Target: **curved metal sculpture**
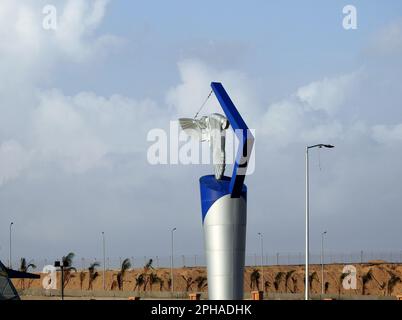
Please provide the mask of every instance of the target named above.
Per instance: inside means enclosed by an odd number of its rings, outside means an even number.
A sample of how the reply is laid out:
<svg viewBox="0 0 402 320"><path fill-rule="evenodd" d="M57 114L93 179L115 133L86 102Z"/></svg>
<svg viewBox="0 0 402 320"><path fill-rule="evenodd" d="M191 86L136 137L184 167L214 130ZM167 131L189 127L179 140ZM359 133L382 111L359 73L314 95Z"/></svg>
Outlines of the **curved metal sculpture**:
<svg viewBox="0 0 402 320"><path fill-rule="evenodd" d="M254 138L243 119L220 82L219 84L214 82L211 86L227 118L216 114L198 120L188 119L180 119L183 130L189 130L202 141L210 141L214 156L215 176L209 175L200 178L201 203L208 278L208 286L209 300L237 300L243 298L243 278L245 259L247 212L247 189L244 182L248 164L254 142ZM233 173L231 178L223 176L225 163L224 148L224 131L228 126L224 119L228 121L239 140L239 148L233 168ZM212 119L217 119L213 126L218 128L220 136L216 134L208 139L208 135L211 128Z"/></svg>
<svg viewBox="0 0 402 320"><path fill-rule="evenodd" d="M219 181L223 177L226 165L225 156L225 131L229 126L228 120L222 115L214 113L208 116L205 116L198 120L196 119L182 118L178 120L181 127L188 135L201 141L201 142L208 141L212 152L212 157L215 170L215 176Z"/></svg>

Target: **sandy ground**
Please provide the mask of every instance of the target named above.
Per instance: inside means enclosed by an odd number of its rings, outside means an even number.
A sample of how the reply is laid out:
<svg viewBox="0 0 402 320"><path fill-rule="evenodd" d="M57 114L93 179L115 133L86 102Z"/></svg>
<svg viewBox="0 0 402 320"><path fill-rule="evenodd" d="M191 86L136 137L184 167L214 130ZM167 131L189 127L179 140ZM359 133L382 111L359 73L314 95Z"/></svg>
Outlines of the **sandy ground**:
<svg viewBox="0 0 402 320"><path fill-rule="evenodd" d="M366 295L385 296L389 295L394 296L402 294L402 283L396 280L393 287L390 280L392 276L402 279L402 265L377 262L365 264L355 264L357 271L357 290L344 290L341 284L341 276L344 265L338 264L324 266L324 285L326 294L359 295ZM304 266L265 266L264 271L264 281L259 280L259 289L269 293L304 293ZM146 272L142 269L129 270L124 276L123 291L159 292L170 291L169 287L170 269L164 268L150 270ZM174 269L174 281L175 291L182 292L207 292L207 280L199 286L199 277L206 277L206 269L201 267ZM89 274L87 270L83 271L72 272L71 276L66 285L65 290L76 290L89 291ZM315 274L311 287L311 294L321 294L321 265L311 265L311 273ZM17 289L42 288L42 281L45 275L41 274L41 280L13 280ZM118 291L116 284L118 270L107 270L106 275L106 291ZM256 289L255 284L251 285L251 274L256 269L261 273L260 268L247 267L245 271L244 284L245 293ZM102 271L98 269L99 275L93 283L93 290L98 291L103 290L103 282ZM136 287L136 279L141 273L147 281L146 286ZM148 280L151 273L156 274L162 281L150 285ZM371 270L371 278L365 283L363 291L363 277ZM289 276L286 284L286 272Z"/></svg>

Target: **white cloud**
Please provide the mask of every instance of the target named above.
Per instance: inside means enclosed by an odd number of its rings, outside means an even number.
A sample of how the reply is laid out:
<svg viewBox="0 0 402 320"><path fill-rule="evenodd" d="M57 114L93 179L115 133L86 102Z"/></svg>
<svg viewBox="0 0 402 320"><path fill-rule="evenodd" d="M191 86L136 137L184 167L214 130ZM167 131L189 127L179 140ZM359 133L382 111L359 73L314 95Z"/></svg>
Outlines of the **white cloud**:
<svg viewBox="0 0 402 320"><path fill-rule="evenodd" d="M95 166L101 165L104 156L108 150L107 146L99 139L93 129L88 125L80 112L73 107L75 107L71 98L65 97L59 92L56 91L40 94L40 103L33 115L33 136L35 141L33 147L42 161L53 161L60 162L64 168L70 171L77 172L85 171Z"/></svg>
<svg viewBox="0 0 402 320"><path fill-rule="evenodd" d="M375 55L386 56L393 56L402 54L402 20L400 19L389 24L375 33L372 37L371 41L366 50L367 52Z"/></svg>
<svg viewBox="0 0 402 320"><path fill-rule="evenodd" d="M320 81L313 82L306 86L302 87L297 90L296 96L308 111L311 110L315 111L322 110L330 114L335 113L344 102L347 95L353 92L357 78L357 74L352 73L333 78L326 78Z"/></svg>
<svg viewBox="0 0 402 320"><path fill-rule="evenodd" d="M253 121L256 116L261 105L252 87L252 82L246 75L239 71L235 70L218 70L211 67L199 60L185 60L178 63L178 67L181 81L179 85L171 88L166 95L166 101L171 108L176 111L179 116L193 116L198 111L211 89L210 82L220 82L224 83L226 89L235 103L242 112L245 118ZM203 114L214 112L223 113L214 95L202 111Z"/></svg>
<svg viewBox="0 0 402 320"><path fill-rule="evenodd" d="M321 139L325 139L329 140L342 138L345 129L342 123L342 117L337 117L337 112L341 113L344 108L349 108L344 104L347 97L353 94L354 87L359 77L354 73L332 78L326 78L320 81L313 82L296 90L294 94L287 98L269 105L264 115L262 116L258 126L258 132L266 137L271 141L270 145L285 147L290 143L300 142L305 143L310 143Z"/></svg>
<svg viewBox="0 0 402 320"><path fill-rule="evenodd" d="M373 126L372 131L373 138L378 142L381 143L385 144L402 143L402 124L398 124L398 125L391 126L381 125L377 125Z"/></svg>
<svg viewBox="0 0 402 320"><path fill-rule="evenodd" d="M95 54L100 54L102 51L107 49L109 45L116 45L121 41L118 37L111 35L107 35L95 36L94 33L104 18L106 7L110 0L96 0L92 1L80 0L68 0L63 8L58 20L58 29L54 32L55 42L58 49L69 57L80 61L85 60Z"/></svg>
<svg viewBox="0 0 402 320"><path fill-rule="evenodd" d="M30 154L17 142L13 140L9 140L4 142L0 144L0 186L16 178L20 175L23 170L27 168L30 160Z"/></svg>
<svg viewBox="0 0 402 320"><path fill-rule="evenodd" d="M67 0L60 2L56 5L58 20L58 26L56 30L45 30L41 24L45 16L42 12L43 7L46 3L42 1L26 1L2 0L0 4L0 74L8 74L8 83L0 83L0 94L3 85L8 91L10 86L25 83L38 85L50 69L58 63L68 61L83 62L93 57L101 54L120 43L120 39L114 35L106 34L97 35L96 31L103 19L108 2L107 0L95 0L91 1L79 0Z"/></svg>

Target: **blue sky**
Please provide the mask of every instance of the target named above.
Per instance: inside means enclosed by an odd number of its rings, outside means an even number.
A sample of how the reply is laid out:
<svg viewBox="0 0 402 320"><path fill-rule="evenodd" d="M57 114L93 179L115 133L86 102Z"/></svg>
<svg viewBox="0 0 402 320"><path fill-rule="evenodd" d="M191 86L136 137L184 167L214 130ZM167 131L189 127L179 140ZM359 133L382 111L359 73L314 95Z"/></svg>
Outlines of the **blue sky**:
<svg viewBox="0 0 402 320"><path fill-rule="evenodd" d="M402 3L398 1L201 1L108 1L60 0L54 2L58 15L58 30L46 31L42 28L42 7L50 1L39 2L3 0L0 6L0 71L8 76L0 80L0 209L3 229L0 233L0 257L6 260L8 221L15 221L15 256L40 257L56 257L72 249L79 256L100 256L99 235L102 230L108 233L110 256L168 255L169 247L166 242L171 224L178 227L178 254L200 254L203 250L197 177L212 171L208 166L150 166L146 157L148 148L147 133L154 128L168 128L171 120L193 115L209 92L210 81L222 81L247 121L256 131L256 172L247 178L249 201L248 254L254 254L259 247L257 232L264 232L266 253L303 251L304 187L304 146L322 141L337 144L336 151L320 154L322 169L318 165L318 154L312 153L312 248L318 251L320 230L328 229L328 248L335 251L400 249L402 169L399 164L402 153L402 78ZM342 28L343 8L347 3L357 6L358 29L346 31ZM216 103L210 101L204 112L217 112Z"/></svg>
<svg viewBox="0 0 402 320"><path fill-rule="evenodd" d="M323 75L340 73L358 65L362 48L374 31L388 22L398 19L402 10L402 4L397 1L376 2L358 1L353 3L358 7L358 31L346 32L342 27L344 1L252 1L251 3L242 1L204 1L199 3L180 1L158 2L135 2L123 5L118 1L110 3L108 13L98 32L114 33L124 37L126 42L118 55L119 59L110 58L105 64L95 65L92 69L84 71L88 78L86 86L107 93L119 92L126 94L145 95L151 86L156 92L169 87L171 79L178 78L176 66L177 61L184 58L202 57L219 67L236 67L252 75L278 84L281 93L289 92L304 83L311 81ZM80 71L74 68L71 72L75 74ZM95 77L99 81L92 81Z"/></svg>

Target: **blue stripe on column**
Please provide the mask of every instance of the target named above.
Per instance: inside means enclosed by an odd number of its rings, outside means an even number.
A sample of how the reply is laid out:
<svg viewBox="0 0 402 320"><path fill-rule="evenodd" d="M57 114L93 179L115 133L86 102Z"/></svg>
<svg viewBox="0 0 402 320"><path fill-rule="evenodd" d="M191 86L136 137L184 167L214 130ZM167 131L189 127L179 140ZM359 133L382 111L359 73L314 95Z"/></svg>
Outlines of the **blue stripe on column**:
<svg viewBox="0 0 402 320"><path fill-rule="evenodd" d="M217 200L226 195L231 194L230 186L231 178L227 177L223 177L221 180L217 180L214 175L208 175L200 178L201 203L202 215L202 222L204 222L206 215L210 208ZM240 196L247 200L247 189L246 185L243 185L242 191Z"/></svg>
<svg viewBox="0 0 402 320"><path fill-rule="evenodd" d="M239 198L242 192L242 188L245 178L248 163L254 143L254 138L240 114L236 107L229 96L221 83L213 82L212 81L211 86L231 126L238 138L240 143L235 162L233 168L232 179L230 183L230 192L232 198Z"/></svg>

